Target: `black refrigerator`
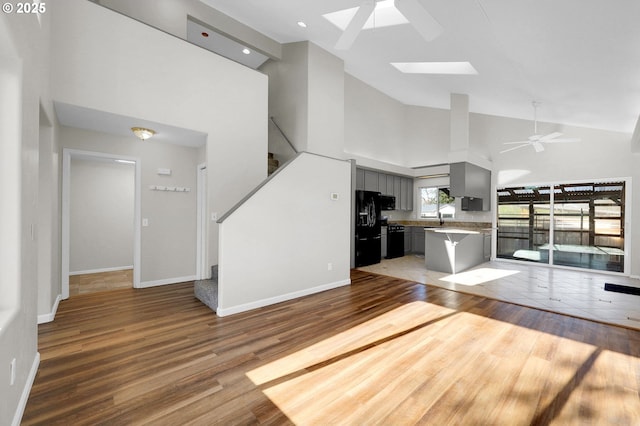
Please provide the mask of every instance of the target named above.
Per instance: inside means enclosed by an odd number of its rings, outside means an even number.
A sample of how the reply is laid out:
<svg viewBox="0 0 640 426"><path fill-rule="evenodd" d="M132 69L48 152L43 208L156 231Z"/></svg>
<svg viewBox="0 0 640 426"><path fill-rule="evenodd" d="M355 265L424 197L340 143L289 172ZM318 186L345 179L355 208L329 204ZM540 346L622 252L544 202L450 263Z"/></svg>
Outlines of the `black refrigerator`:
<svg viewBox="0 0 640 426"><path fill-rule="evenodd" d="M356 195L355 258L355 265L356 267L369 265L379 263L381 258L381 234L380 211L380 203L379 201L380 193L371 191L365 191L357 190Z"/></svg>

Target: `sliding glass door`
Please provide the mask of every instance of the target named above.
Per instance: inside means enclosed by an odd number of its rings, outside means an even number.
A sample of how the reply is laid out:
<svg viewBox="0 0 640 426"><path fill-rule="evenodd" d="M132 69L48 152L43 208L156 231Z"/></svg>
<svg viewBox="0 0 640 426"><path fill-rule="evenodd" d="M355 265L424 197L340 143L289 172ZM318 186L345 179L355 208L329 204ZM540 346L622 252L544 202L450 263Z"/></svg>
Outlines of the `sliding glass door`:
<svg viewBox="0 0 640 426"><path fill-rule="evenodd" d="M497 257L504 258L598 270L624 272L624 236L625 186L624 182L591 182L593 183L563 184L539 187L533 186L498 189L498 226Z"/></svg>

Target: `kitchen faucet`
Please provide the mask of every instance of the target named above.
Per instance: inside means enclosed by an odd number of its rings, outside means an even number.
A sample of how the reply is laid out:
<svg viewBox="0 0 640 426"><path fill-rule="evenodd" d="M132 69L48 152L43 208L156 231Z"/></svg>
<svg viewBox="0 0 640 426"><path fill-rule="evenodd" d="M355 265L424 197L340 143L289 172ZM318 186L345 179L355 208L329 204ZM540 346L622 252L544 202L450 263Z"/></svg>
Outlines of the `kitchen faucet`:
<svg viewBox="0 0 640 426"><path fill-rule="evenodd" d="M440 211L437 215L439 220L440 225L441 227L444 223L444 220Z"/></svg>

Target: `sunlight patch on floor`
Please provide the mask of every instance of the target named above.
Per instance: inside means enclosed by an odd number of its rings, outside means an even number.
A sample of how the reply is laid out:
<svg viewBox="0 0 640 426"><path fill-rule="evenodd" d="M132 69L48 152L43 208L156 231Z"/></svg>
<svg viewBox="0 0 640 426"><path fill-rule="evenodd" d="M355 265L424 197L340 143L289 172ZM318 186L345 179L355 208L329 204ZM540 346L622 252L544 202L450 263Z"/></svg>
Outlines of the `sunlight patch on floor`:
<svg viewBox="0 0 640 426"><path fill-rule="evenodd" d="M299 374L312 366L317 368L319 364L336 361L346 356L357 353L396 337L414 329L436 321L455 312L454 310L438 307L425 302L417 301L399 307L361 324L312 345L302 350L255 369L247 372L247 376L258 386L293 374Z"/></svg>
<svg viewBox="0 0 640 426"><path fill-rule="evenodd" d="M440 280L456 284L459 284L467 286L473 286L482 284L519 273L521 271L513 270L506 270L490 268L478 268L480 269L471 270L466 272L450 275L440 278Z"/></svg>

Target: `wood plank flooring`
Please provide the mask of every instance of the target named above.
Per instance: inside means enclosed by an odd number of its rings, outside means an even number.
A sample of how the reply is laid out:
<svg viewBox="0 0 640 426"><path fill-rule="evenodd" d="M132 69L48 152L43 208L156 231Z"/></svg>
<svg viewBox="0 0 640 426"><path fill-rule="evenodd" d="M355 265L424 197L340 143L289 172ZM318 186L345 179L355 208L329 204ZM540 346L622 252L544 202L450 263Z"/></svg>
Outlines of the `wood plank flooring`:
<svg viewBox="0 0 640 426"><path fill-rule="evenodd" d="M296 424L303 425L491 424L496 425L559 424L640 425L640 331L611 326L360 271L352 271L352 285L222 319L194 298L192 283L144 289L125 289L74 297L61 303L55 321L39 326L40 367L23 418L23 424L124 425Z"/></svg>
<svg viewBox="0 0 640 426"><path fill-rule="evenodd" d="M86 294L117 289L133 287L133 269L122 270L96 273L73 275L69 275L69 292L70 296L75 296L81 294Z"/></svg>

